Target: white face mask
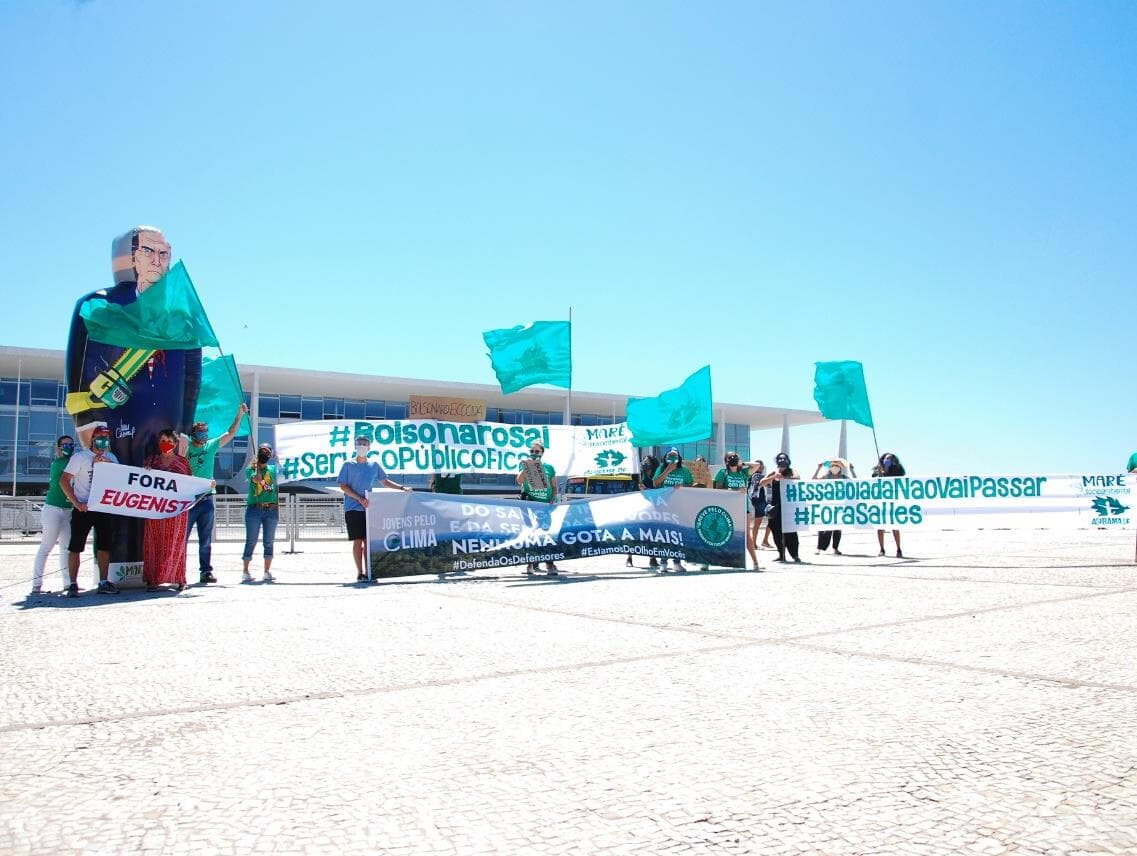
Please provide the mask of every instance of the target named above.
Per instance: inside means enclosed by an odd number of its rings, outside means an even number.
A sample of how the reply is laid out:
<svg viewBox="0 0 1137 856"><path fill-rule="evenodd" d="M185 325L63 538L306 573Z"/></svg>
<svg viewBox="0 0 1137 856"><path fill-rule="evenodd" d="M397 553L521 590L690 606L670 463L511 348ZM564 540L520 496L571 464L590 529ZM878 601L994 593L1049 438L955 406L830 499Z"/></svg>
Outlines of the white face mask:
<svg viewBox="0 0 1137 856"><path fill-rule="evenodd" d="M829 472L833 475L838 475L842 472L840 467L830 467Z"/></svg>
<svg viewBox="0 0 1137 856"><path fill-rule="evenodd" d="M369 452L369 446L365 444L360 444L355 446L356 453L358 457L366 457Z"/></svg>

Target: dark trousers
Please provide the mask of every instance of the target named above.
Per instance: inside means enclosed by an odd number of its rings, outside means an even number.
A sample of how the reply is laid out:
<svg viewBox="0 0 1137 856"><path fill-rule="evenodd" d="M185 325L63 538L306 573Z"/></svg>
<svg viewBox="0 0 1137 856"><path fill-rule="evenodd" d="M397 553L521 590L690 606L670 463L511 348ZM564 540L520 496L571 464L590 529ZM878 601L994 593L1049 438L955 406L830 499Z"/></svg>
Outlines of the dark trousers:
<svg viewBox="0 0 1137 856"><path fill-rule="evenodd" d="M784 560L787 549L791 557L796 560L799 558L799 535L795 532L783 533L779 506L771 506L768 519L768 526L773 535L776 548L780 559Z"/></svg>
<svg viewBox="0 0 1137 856"><path fill-rule="evenodd" d="M842 534L840 530L827 530L818 532L817 549L823 552L829 548L831 540L835 551L839 549Z"/></svg>

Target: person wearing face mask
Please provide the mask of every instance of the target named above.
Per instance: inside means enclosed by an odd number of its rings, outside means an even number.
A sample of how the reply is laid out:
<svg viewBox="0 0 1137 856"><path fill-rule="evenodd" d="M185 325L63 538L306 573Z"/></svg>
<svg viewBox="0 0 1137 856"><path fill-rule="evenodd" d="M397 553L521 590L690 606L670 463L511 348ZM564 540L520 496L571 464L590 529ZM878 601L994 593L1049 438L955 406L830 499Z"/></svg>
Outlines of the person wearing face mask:
<svg viewBox="0 0 1137 856"><path fill-rule="evenodd" d="M767 507L767 490L761 483L766 474L764 462L760 460L756 460L748 464L749 475L748 486L749 501L748 516L748 539L747 546L755 571L760 569L757 557L758 541L758 535L761 530ZM770 533L767 525L765 540L762 546L767 546Z"/></svg>
<svg viewBox="0 0 1137 856"><path fill-rule="evenodd" d="M812 479L844 479L849 477L845 469L852 473L852 466L847 461L837 458L819 462ZM825 530L818 533L817 549L815 553L819 554L828 550L831 542L834 555L842 555L839 547L842 534L841 530Z"/></svg>
<svg viewBox="0 0 1137 856"><path fill-rule="evenodd" d="M718 470L712 481L712 487L716 489L733 491L746 494L749 483L749 471L742 463L739 455L735 452L731 451L724 456L724 466ZM753 547L750 537L750 527L748 524L746 546L750 555L754 557ZM750 504L747 500L746 504L748 519L750 510ZM757 562L755 557L755 569L758 569ZM705 564L702 569L708 569Z"/></svg>
<svg viewBox="0 0 1137 856"><path fill-rule="evenodd" d="M95 533L95 549L100 581L96 590L101 594L118 594L118 589L108 578L110 551L118 517L109 513L89 511L87 505L89 499L95 464L101 462L119 463L117 457L109 451L111 438L106 423L94 423L90 431L92 449L75 449L65 467L59 483L61 489L73 507L71 515L71 531L68 547L68 573L70 580L67 597L78 597L79 593L77 581L81 555L85 549L88 536L93 529Z"/></svg>
<svg viewBox="0 0 1137 856"><path fill-rule="evenodd" d="M642 457L637 489L641 491L654 488L654 475L660 464L659 459L649 454ZM657 557L649 557L649 569L658 569L659 565ZM626 560L626 567L633 567L632 555L629 555Z"/></svg>
<svg viewBox="0 0 1137 856"><path fill-rule="evenodd" d="M653 478L654 487L672 487L676 488L694 485L694 478L690 470L683 464L683 460L676 447L671 447L665 455L663 463L656 472ZM673 563L676 571L682 572L687 571L680 559L674 558ZM660 570L665 574L668 569L668 559L665 557L661 559Z"/></svg>
<svg viewBox="0 0 1137 856"><path fill-rule="evenodd" d="M245 514L246 539L242 556L243 566L242 583L250 583L254 581L249 568L258 538L263 534L263 560L264 564L263 581L270 583L276 581L271 571L275 533L278 521L279 496L276 464L272 463L273 451L269 443L261 443L258 447L255 460L246 470L246 476L249 484Z"/></svg>
<svg viewBox="0 0 1137 856"><path fill-rule="evenodd" d="M232 440L239 428L243 417L249 410L243 402L227 432L216 438L210 438L208 423L196 421L192 427L185 453L193 476L214 480L215 461L218 450ZM215 515L215 504L213 496L216 486L215 480L211 494L197 503L189 510L186 535L187 539L196 527L198 540L199 580L200 584L217 583L211 563L211 546Z"/></svg>
<svg viewBox="0 0 1137 856"><path fill-rule="evenodd" d="M545 449L542 443L535 441L531 444L529 469L534 471L528 474L525 463L515 479L521 488L520 498L524 500L554 504L557 500L557 487L556 474L552 465L542 462ZM553 561L545 561L548 576L558 576L558 569ZM528 575L538 570L538 563L528 563L526 569ZM536 466L544 476L536 479Z"/></svg>
<svg viewBox="0 0 1137 856"><path fill-rule="evenodd" d="M888 477L902 477L906 476L906 471L900 462L897 456L891 453L885 453L880 458L877 465L873 469L871 474L873 478ZM896 558L903 558L900 533L899 529L893 529L892 534L896 549ZM879 529L877 533L879 548L879 556L886 556L884 545L885 530Z"/></svg>
<svg viewBox="0 0 1137 856"><path fill-rule="evenodd" d="M352 543L353 558L357 572L357 582L366 582L370 575L364 571L363 558L365 554L366 522L366 510L369 506L368 494L377 483L392 489L411 490L392 481L378 463L368 461L371 443L369 438L361 436L355 440L355 458L342 464L337 483L344 495L344 514L348 538Z"/></svg>
<svg viewBox="0 0 1137 856"><path fill-rule="evenodd" d="M49 486L41 514L42 538L34 560L32 595L41 595L45 565L50 551L59 543L59 559L64 591L68 590L70 585L67 558L67 546L70 539L70 524L72 505L60 487L60 480L66 466L75 449L74 439L67 434L58 438L55 444L55 456L50 467Z"/></svg>
<svg viewBox="0 0 1137 856"><path fill-rule="evenodd" d="M792 469L790 458L785 452L779 452L775 459L775 470L761 480L761 484L767 488L769 500L767 509L768 525L773 534L778 557L775 561L784 562L787 550L795 563L800 563L799 550L799 535L795 532L783 533L780 508L782 492L782 480L799 478L797 472Z"/></svg>
<svg viewBox="0 0 1137 856"><path fill-rule="evenodd" d="M145 520L143 547L143 579L148 593L157 591L159 585L170 584L175 586L178 593L186 588L187 511L173 517ZM158 453L148 457L143 465L147 468L182 475L191 475L190 461L177 453L178 435L174 428L168 427L158 433Z"/></svg>

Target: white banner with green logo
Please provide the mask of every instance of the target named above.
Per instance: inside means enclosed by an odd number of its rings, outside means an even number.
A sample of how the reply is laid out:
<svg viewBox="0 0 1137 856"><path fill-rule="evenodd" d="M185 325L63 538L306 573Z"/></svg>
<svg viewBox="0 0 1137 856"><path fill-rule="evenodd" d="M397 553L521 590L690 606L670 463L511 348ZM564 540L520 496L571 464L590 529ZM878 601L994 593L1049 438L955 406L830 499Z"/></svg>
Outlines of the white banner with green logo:
<svg viewBox="0 0 1137 856"><path fill-rule="evenodd" d="M623 568L622 557L627 554L736 568L745 568L745 496L739 492L681 488L664 488L546 505L523 500L381 490L372 491L366 517L369 566L372 576L384 577L492 569L537 562L616 556L613 566Z"/></svg>
<svg viewBox="0 0 1137 856"><path fill-rule="evenodd" d="M784 531L852 529L1081 528L1134 528L1135 516L1132 512L1135 477L1124 473L1083 475L955 475L847 480L783 481L782 524Z"/></svg>
<svg viewBox="0 0 1137 856"><path fill-rule="evenodd" d="M353 457L356 438L370 439L369 461L378 463L388 474L426 474L445 473L516 474L534 441L545 445L544 462L552 465L558 476L592 476L636 473L638 465L626 423L602 426L516 425L488 422L450 422L438 420L399 420L335 421L330 420L287 423L275 425L275 446L281 483L303 479L336 478L343 463Z"/></svg>

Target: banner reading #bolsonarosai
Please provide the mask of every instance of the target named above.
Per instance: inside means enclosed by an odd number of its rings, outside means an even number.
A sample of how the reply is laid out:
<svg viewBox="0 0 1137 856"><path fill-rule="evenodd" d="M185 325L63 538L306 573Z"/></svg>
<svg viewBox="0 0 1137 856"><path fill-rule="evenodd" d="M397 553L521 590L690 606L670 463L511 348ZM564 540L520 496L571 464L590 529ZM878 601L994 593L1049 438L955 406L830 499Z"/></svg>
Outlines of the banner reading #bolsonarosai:
<svg viewBox="0 0 1137 856"><path fill-rule="evenodd" d="M498 568L529 563L625 554L670 558L734 568L744 568L745 524L744 496L737 492L664 488L550 505L520 500L376 490L371 492L367 515L369 567L373 578Z"/></svg>
<svg viewBox="0 0 1137 856"><path fill-rule="evenodd" d="M275 441L281 482L336 477L343 463L353 457L355 438L365 437L372 442L368 460L379 463L386 472L394 474L469 473L494 474L516 474L533 441L540 441L545 447L544 462L553 466L559 476L590 476L634 473L639 471L626 423L602 426L516 425L488 422L451 422L435 420L403 420L329 421L286 422L275 426Z"/></svg>
<svg viewBox="0 0 1137 856"><path fill-rule="evenodd" d="M1122 473L1085 475L977 475L910 477L850 480L783 481L782 523L784 531L802 531L810 529L917 529L1006 528L1133 528L1136 519L1131 511L1135 478Z"/></svg>

